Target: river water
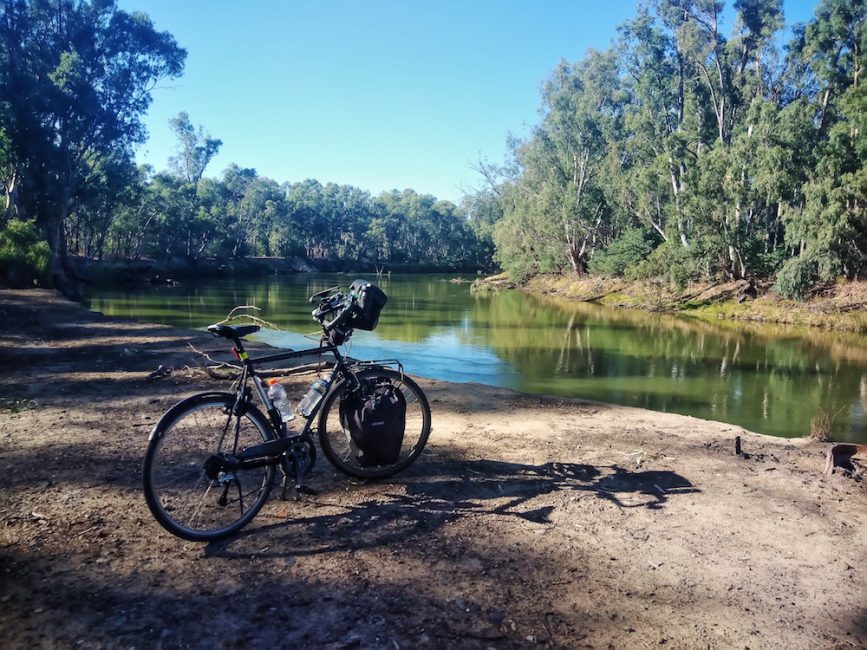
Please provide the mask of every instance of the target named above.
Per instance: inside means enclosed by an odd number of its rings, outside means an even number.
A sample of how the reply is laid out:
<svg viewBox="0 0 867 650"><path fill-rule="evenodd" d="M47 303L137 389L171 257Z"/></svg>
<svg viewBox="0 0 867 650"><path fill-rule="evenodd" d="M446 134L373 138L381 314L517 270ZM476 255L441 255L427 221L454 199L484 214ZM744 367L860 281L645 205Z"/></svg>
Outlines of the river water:
<svg viewBox="0 0 867 650"><path fill-rule="evenodd" d="M530 393L583 398L691 415L740 425L750 430L785 437L800 437L810 431L811 420L822 412L831 416L834 439L867 442L867 336L813 331L780 326L715 323L558 300L511 291L488 294L471 294L468 284L453 283L445 276L407 275L371 279L390 296L375 332L356 332L349 353L358 358L399 358L410 374L456 382L480 382ZM282 278L226 279L130 291L95 289L84 302L92 311L197 329L222 319L236 305L256 305L261 317L279 326L281 331L263 331L258 338L277 347L311 347L304 335L315 330L306 296L332 285L348 286L355 276L301 274Z"/></svg>

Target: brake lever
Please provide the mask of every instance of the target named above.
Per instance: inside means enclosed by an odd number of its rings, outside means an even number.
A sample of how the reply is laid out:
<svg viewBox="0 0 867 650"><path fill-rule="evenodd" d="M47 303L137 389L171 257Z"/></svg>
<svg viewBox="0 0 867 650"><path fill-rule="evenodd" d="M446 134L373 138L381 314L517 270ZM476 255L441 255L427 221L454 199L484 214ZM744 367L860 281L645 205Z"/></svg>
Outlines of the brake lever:
<svg viewBox="0 0 867 650"><path fill-rule="evenodd" d="M339 290L340 286L334 286L329 288L328 288L316 293L309 297L308 302L310 304L314 303L318 299L326 295L335 291L335 290Z"/></svg>

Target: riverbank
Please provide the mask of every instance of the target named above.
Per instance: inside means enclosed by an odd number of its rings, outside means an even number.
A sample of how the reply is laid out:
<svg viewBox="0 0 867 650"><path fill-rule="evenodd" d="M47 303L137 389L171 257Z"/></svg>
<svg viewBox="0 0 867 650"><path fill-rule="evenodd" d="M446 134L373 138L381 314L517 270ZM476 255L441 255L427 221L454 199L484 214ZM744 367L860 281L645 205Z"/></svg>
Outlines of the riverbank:
<svg viewBox="0 0 867 650"><path fill-rule="evenodd" d="M320 457L311 484L320 494L283 503L275 496L244 534L221 544L195 545L170 537L151 519L141 494L140 463L149 429L168 406L193 391L229 388L198 371L188 344L219 357L222 343L201 333L95 315L49 291L0 291L0 367L2 442L0 520L2 635L8 647L304 646L309 647L640 647L859 647L867 643L867 492L864 481L823 473L827 444L769 438L727 424L579 400L539 398L484 386L422 380L434 412L430 446L413 467L388 482L356 483L334 473ZM289 379L297 394L311 377ZM740 436L745 454L734 455L735 436ZM148 379L160 365L174 370Z"/></svg>
<svg viewBox="0 0 867 650"><path fill-rule="evenodd" d="M690 285L683 291L675 291L665 283L629 282L619 279L588 277L579 279L572 276L552 275L537 275L524 285L514 285L503 275L477 280L474 287L478 290L505 288L518 288L533 293L549 295L585 302L596 302L609 306L680 314L712 321L727 320L785 324L859 333L867 333L867 281L863 280L830 286L820 293L803 302L782 299L771 292L769 286L762 285L754 286L744 281Z"/></svg>
<svg viewBox="0 0 867 650"><path fill-rule="evenodd" d="M413 262L384 264L368 260L336 260L295 257L204 258L193 260L181 257L161 260L149 259L107 259L99 261L76 257L70 257L72 267L85 284L112 287L172 284L193 279L230 277L249 278L268 276L284 276L299 273L342 273L351 274L432 273L476 275L477 270L449 264L439 265Z"/></svg>

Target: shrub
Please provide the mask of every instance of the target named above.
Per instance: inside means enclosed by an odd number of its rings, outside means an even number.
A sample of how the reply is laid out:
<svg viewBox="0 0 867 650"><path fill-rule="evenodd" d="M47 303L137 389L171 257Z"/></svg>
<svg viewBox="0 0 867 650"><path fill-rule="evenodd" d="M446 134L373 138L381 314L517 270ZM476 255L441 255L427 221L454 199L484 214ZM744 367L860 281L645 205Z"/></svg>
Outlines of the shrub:
<svg viewBox="0 0 867 650"><path fill-rule="evenodd" d="M606 248L595 253L588 266L591 273L615 277L623 277L648 257L654 247L654 241L650 239L645 231L639 228L633 228L626 231L622 236L615 240Z"/></svg>
<svg viewBox="0 0 867 650"><path fill-rule="evenodd" d="M510 280L517 284L525 284L529 279L535 275L536 269L533 263L528 260L515 260L507 267L506 272Z"/></svg>
<svg viewBox="0 0 867 650"><path fill-rule="evenodd" d="M777 274L773 289L777 294L787 299L802 300L806 297L809 291L819 281L819 270L816 261L810 257L801 255L790 259L783 265Z"/></svg>
<svg viewBox="0 0 867 650"><path fill-rule="evenodd" d="M24 221L16 219L11 219L0 233L0 269L2 269L3 281L10 286L21 287L45 282L50 264L50 252L48 244L43 239L34 221Z"/></svg>
<svg viewBox="0 0 867 650"><path fill-rule="evenodd" d="M647 280L654 279L664 279L678 291L682 291L690 281L701 276L702 272L699 261L693 258L689 251L678 243L672 241L668 241L655 248L648 257L627 273L629 279Z"/></svg>

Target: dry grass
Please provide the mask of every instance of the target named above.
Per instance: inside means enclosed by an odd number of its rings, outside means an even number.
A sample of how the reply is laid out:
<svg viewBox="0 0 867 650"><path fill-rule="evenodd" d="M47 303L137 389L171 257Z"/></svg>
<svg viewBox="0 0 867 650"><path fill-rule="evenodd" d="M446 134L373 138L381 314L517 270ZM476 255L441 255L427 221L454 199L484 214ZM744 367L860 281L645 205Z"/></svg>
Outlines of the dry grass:
<svg viewBox="0 0 867 650"><path fill-rule="evenodd" d="M831 430L833 418L828 411L822 409L812 418L810 430L808 436L811 440L819 442L829 442L831 439Z"/></svg>
<svg viewBox="0 0 867 650"><path fill-rule="evenodd" d="M831 442L833 425L837 417L841 414L845 407L842 407L835 412L832 412L821 407L811 421L810 433L806 436L813 441L822 442Z"/></svg>

